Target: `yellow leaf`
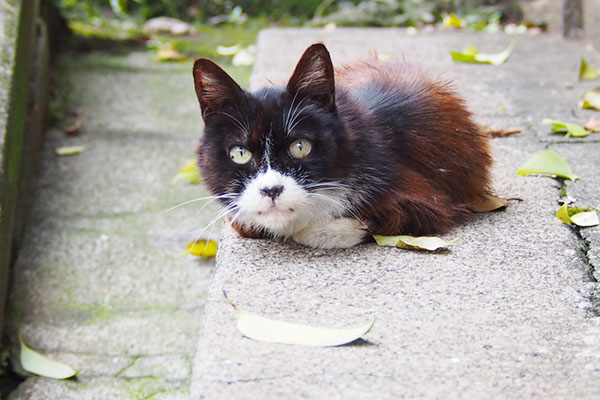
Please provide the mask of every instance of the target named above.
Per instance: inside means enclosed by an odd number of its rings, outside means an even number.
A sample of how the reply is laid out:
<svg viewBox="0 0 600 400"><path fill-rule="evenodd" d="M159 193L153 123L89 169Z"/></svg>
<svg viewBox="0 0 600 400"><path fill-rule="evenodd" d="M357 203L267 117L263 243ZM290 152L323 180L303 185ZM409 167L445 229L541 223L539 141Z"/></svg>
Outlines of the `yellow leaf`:
<svg viewBox="0 0 600 400"><path fill-rule="evenodd" d="M218 246L217 242L211 240L201 239L195 241L188 244L186 248L186 253L192 255L204 258L214 258L216 255Z"/></svg>
<svg viewBox="0 0 600 400"><path fill-rule="evenodd" d="M453 27L462 28L464 25L463 21L457 16L453 13L449 14L444 14L442 22L444 27L448 28L449 27Z"/></svg>
<svg viewBox="0 0 600 400"><path fill-rule="evenodd" d="M578 226L582 227L586 227L595 226L600 224L596 211L592 210L578 211L578 209L569 209L566 203L565 203L555 213L558 219L565 223L572 223Z"/></svg>
<svg viewBox="0 0 600 400"><path fill-rule="evenodd" d="M568 213L568 207L566 203L564 203L560 208L560 209L555 212L556 217L564 223L570 223L572 222L570 217Z"/></svg>
<svg viewBox="0 0 600 400"><path fill-rule="evenodd" d="M594 66L590 64L582 57L581 60L580 70L579 75L579 79L582 80L592 80L599 79L600 77L600 71Z"/></svg>
<svg viewBox="0 0 600 400"><path fill-rule="evenodd" d="M186 61L187 57L169 45L161 45L158 50L155 56L155 60L160 62L171 61Z"/></svg>
<svg viewBox="0 0 600 400"><path fill-rule="evenodd" d="M197 165L196 160L192 159L188 159L185 164L179 171L177 175L176 175L170 180L170 184L172 185L181 181L186 180L193 184L200 184L200 172Z"/></svg>
<svg viewBox="0 0 600 400"><path fill-rule="evenodd" d="M373 326L376 318L372 317L368 323L356 327L346 328L337 328L317 327L294 323L270 319L244 310L232 302L225 296L226 301L235 308L238 314L237 326L243 335L251 339L265 342L324 347L339 346L353 342L359 339L370 331Z"/></svg>
<svg viewBox="0 0 600 400"><path fill-rule="evenodd" d="M443 239L436 237L430 237L424 236L420 237L416 237L405 235L392 236L374 235L373 236L379 246L399 247L404 249L417 250L435 251L447 248L449 245L453 244L460 239L456 238L450 241L444 241Z"/></svg>
<svg viewBox="0 0 600 400"><path fill-rule="evenodd" d="M55 149L55 154L59 156L65 156L79 154L89 149L89 145L77 145L73 146L65 146L59 147Z"/></svg>

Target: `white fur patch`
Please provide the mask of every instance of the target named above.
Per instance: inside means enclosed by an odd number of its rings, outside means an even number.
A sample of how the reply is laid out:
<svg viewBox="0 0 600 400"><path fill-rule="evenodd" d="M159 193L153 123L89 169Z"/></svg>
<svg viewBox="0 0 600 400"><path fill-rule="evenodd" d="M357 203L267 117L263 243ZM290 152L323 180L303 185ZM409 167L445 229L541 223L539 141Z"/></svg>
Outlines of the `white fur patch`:
<svg viewBox="0 0 600 400"><path fill-rule="evenodd" d="M267 171L259 173L246 186L236 203L238 211L234 219L251 227L262 228L279 237L293 237L298 232L309 226L315 226L328 223L346 213L348 203L343 189L318 189L313 192L306 190L291 177L269 168ZM284 188L279 195L273 199L267 195L263 194L260 190L266 190L280 185Z"/></svg>
<svg viewBox="0 0 600 400"><path fill-rule="evenodd" d="M322 223L312 224L297 232L293 236L293 240L299 243L310 247L321 248L348 248L363 242L367 234L366 227L360 221L350 218L338 218Z"/></svg>

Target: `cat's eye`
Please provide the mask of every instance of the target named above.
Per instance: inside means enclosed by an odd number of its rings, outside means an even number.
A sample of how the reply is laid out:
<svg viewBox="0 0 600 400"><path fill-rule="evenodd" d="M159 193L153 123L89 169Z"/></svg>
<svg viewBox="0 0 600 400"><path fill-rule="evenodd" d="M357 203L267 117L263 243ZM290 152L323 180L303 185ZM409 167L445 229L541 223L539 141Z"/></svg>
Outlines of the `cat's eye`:
<svg viewBox="0 0 600 400"><path fill-rule="evenodd" d="M293 142L289 147L289 151L290 155L294 158L300 159L304 158L310 154L312 146L310 141L304 139L300 139Z"/></svg>
<svg viewBox="0 0 600 400"><path fill-rule="evenodd" d="M246 164L250 161L252 157L252 153L247 149L245 147L241 146L238 145L231 148L229 154L232 161L238 164Z"/></svg>

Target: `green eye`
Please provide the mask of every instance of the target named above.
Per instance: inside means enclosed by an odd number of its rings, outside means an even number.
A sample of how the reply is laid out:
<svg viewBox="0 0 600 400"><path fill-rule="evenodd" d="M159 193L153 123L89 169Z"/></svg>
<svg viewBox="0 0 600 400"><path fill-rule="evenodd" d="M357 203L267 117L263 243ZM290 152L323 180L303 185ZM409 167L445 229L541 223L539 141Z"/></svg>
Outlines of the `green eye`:
<svg viewBox="0 0 600 400"><path fill-rule="evenodd" d="M246 164L250 161L252 157L252 153L247 149L241 146L235 146L230 149L230 150L229 154L232 161L238 164Z"/></svg>
<svg viewBox="0 0 600 400"><path fill-rule="evenodd" d="M310 141L304 139L300 139L293 142L289 147L289 151L290 155L294 158L301 159L306 157L310 154L312 146Z"/></svg>

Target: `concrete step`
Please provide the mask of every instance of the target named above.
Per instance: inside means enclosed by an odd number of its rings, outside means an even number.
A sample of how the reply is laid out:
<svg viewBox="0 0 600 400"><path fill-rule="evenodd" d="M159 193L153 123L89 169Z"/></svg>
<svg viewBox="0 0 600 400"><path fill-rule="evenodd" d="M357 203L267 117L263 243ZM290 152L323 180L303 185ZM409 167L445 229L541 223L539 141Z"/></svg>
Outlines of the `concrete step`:
<svg viewBox="0 0 600 400"><path fill-rule="evenodd" d="M425 254L367 244L344 250L312 250L295 244L238 238L228 227L224 231L193 366L191 393L193 399L327 398L360 399L436 398L455 399L507 398L594 399L600 392L600 320L598 316L598 252L600 236L599 227L581 230L578 235L554 216L561 187L553 178L516 176L517 167L536 151L553 148L564 156L582 180L565 184L567 192L576 196L578 206L597 206L600 195L596 176L599 166L600 137L594 134L580 141L551 135L541 119L553 117L583 124L595 112L577 110L578 97L598 83L577 81L580 56L600 65L600 55L579 42L566 41L557 36L517 36L447 31L412 34L400 29L277 29L261 32L252 84L255 89L268 82L287 78L305 47L317 41L326 43L337 66L367 56L374 51L420 62L434 73L452 79L479 122L496 127L523 126L522 134L493 140L494 186L500 196L522 198L503 212L478 215L452 231L447 238L461 237L449 254ZM301 323L339 327L359 325L375 314L377 319L373 328L358 344L330 349L265 343L246 339L236 328L236 314L223 298L223 290L241 307L264 316ZM518 42L508 62L500 66L451 63L449 52L471 44L483 52L496 52L505 48L512 39Z"/></svg>

